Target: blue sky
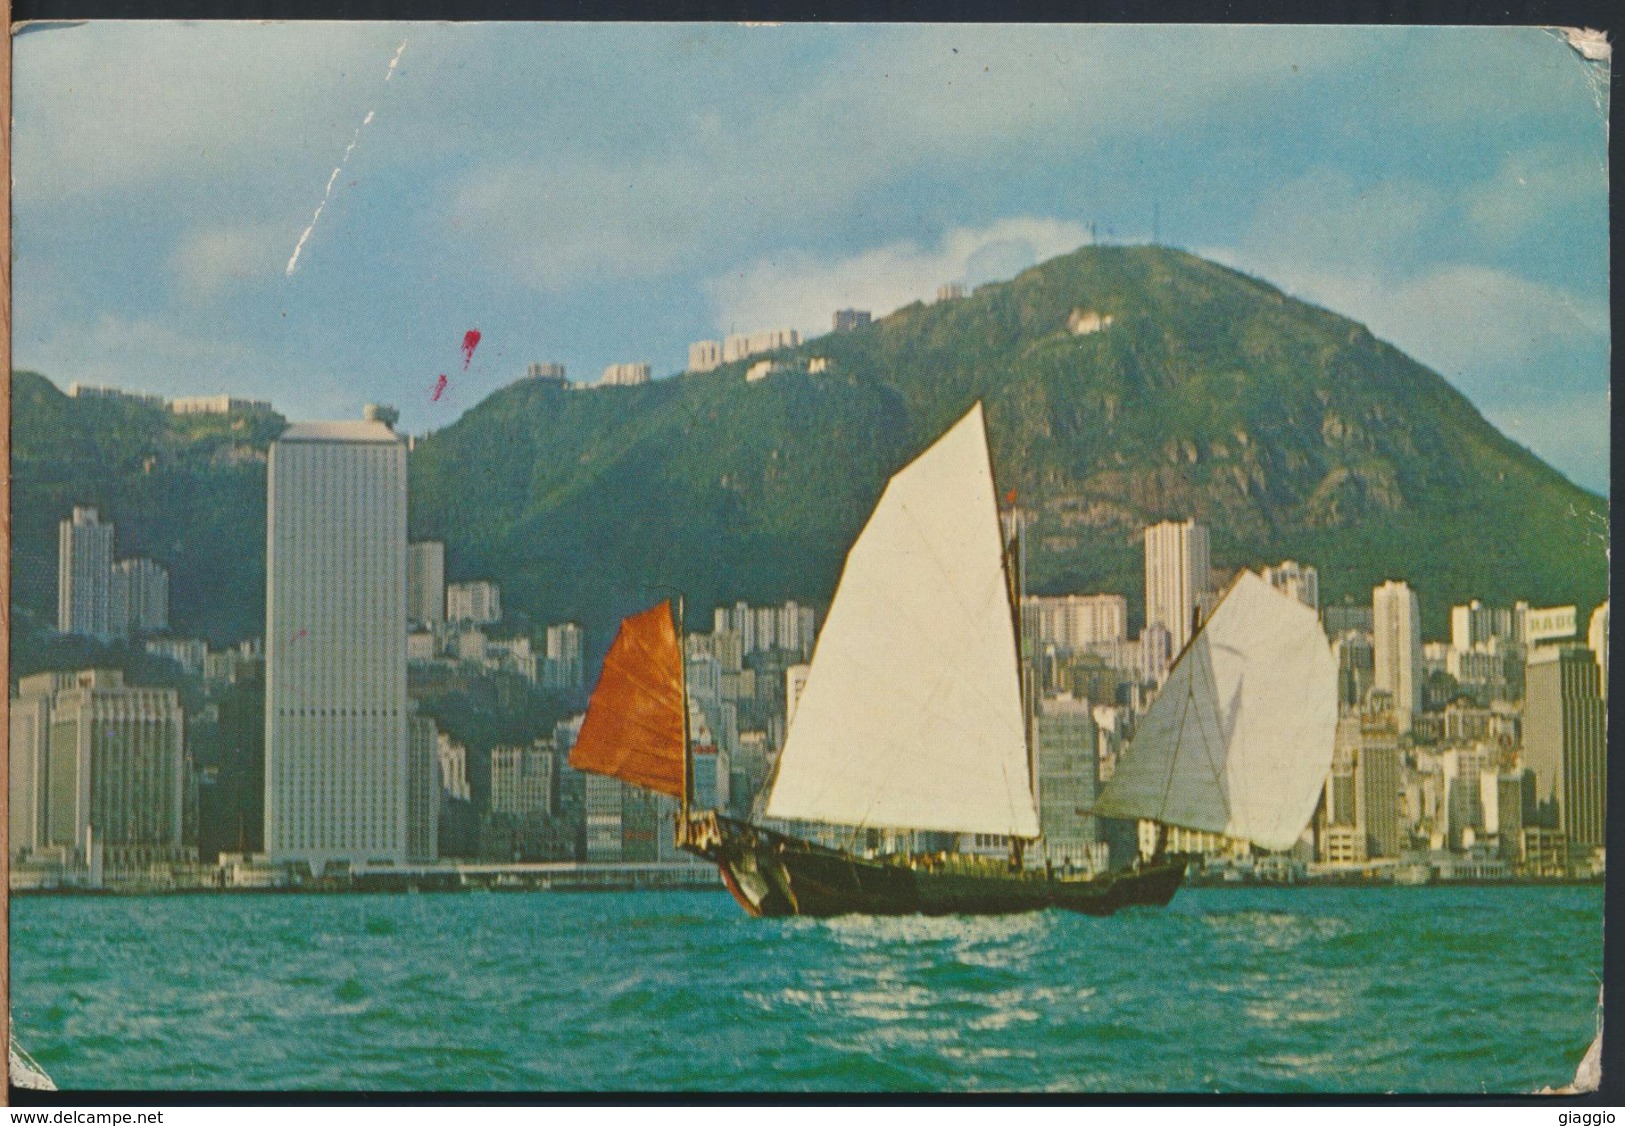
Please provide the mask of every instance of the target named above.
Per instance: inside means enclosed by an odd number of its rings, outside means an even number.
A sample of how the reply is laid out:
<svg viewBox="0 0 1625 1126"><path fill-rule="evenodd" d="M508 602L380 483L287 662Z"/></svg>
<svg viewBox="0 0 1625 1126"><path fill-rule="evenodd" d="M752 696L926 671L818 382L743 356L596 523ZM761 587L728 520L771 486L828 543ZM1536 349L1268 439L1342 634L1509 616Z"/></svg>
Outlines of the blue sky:
<svg viewBox="0 0 1625 1126"><path fill-rule="evenodd" d="M14 363L51 376L179 395L229 392L271 399L290 418L353 417L365 401L395 402L412 432L441 427L536 360L564 361L573 380L593 380L609 362L647 359L659 376L682 368L690 340L784 325L821 333L835 307L897 308L952 279L993 280L1099 237L1144 242L1158 214L1161 240L1221 261L1358 320L1450 379L1497 425L1585 487L1608 489L1607 75L1551 33L1533 29L1122 27L103 23L32 31L15 39ZM287 265L331 180L331 191L290 275ZM470 327L484 338L466 372L458 347Z"/></svg>

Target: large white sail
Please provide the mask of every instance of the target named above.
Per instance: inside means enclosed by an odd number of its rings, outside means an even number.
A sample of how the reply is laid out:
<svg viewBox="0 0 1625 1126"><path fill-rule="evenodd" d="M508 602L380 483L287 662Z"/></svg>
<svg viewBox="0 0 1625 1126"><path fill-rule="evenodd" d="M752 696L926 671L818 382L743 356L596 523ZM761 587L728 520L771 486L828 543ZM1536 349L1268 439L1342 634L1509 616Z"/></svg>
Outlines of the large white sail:
<svg viewBox="0 0 1625 1126"><path fill-rule="evenodd" d="M1244 571L1176 664L1095 806L1097 816L1138 818L1245 839L1270 850L1284 850L1294 845L1312 813L1332 759L1337 718L1336 691L1337 665L1314 611L1249 571Z"/></svg>
<svg viewBox="0 0 1625 1126"><path fill-rule="evenodd" d="M789 731L766 810L767 817L877 827L1038 836L1038 820L1031 793L1017 650L982 406L978 404L928 450L893 477L850 552Z"/></svg>

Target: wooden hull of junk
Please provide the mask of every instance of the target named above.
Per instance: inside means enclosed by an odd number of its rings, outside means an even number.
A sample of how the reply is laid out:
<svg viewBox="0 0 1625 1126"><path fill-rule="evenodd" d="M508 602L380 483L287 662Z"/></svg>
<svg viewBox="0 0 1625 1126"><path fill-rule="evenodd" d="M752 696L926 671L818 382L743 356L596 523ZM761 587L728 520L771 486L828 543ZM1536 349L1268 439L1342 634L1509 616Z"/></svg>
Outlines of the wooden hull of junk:
<svg viewBox="0 0 1625 1126"><path fill-rule="evenodd" d="M728 889L748 913L754 917L869 915L1001 915L1056 908L1092 915L1109 915L1127 906L1167 906L1183 880L1187 861L1183 856L1170 856L1144 866L1089 878L1052 875L1041 870L1003 871L997 863L950 858L944 864L917 857L864 858L713 814L695 816L680 829L680 843L686 850L716 864Z"/></svg>

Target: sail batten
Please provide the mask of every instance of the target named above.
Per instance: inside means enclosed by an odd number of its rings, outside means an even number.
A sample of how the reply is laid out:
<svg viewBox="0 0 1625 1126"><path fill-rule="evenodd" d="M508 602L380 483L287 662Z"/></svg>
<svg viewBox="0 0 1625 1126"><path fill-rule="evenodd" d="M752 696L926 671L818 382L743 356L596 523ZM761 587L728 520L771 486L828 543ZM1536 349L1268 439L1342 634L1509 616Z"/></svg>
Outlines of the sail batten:
<svg viewBox="0 0 1625 1126"><path fill-rule="evenodd" d="M1094 808L1098 816L1157 820L1166 824L1248 840L1266 849L1283 850L1294 845L1311 815L1331 761L1336 727L1336 662L1313 610L1246 570L1175 664Z"/></svg>
<svg viewBox="0 0 1625 1126"><path fill-rule="evenodd" d="M1036 836L1039 828L1030 788L1017 647L985 427L980 403L926 451L892 478L850 552L815 652L765 810L767 817L873 827Z"/></svg>
<svg viewBox="0 0 1625 1126"><path fill-rule="evenodd" d="M602 774L673 797L683 796L685 761L684 695L682 657L669 602L664 603L624 620L609 651L568 762L573 768Z"/></svg>

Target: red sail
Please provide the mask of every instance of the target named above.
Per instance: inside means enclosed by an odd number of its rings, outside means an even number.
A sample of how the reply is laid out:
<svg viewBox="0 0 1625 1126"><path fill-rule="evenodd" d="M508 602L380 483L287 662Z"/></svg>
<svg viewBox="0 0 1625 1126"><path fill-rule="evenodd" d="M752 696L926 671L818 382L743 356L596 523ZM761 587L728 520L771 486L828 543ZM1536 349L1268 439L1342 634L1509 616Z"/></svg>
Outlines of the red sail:
<svg viewBox="0 0 1625 1126"><path fill-rule="evenodd" d="M683 792L685 763L683 749L685 735L682 658L669 601L624 620L607 655L578 738L568 760L573 768L611 776L641 787L680 798Z"/></svg>

